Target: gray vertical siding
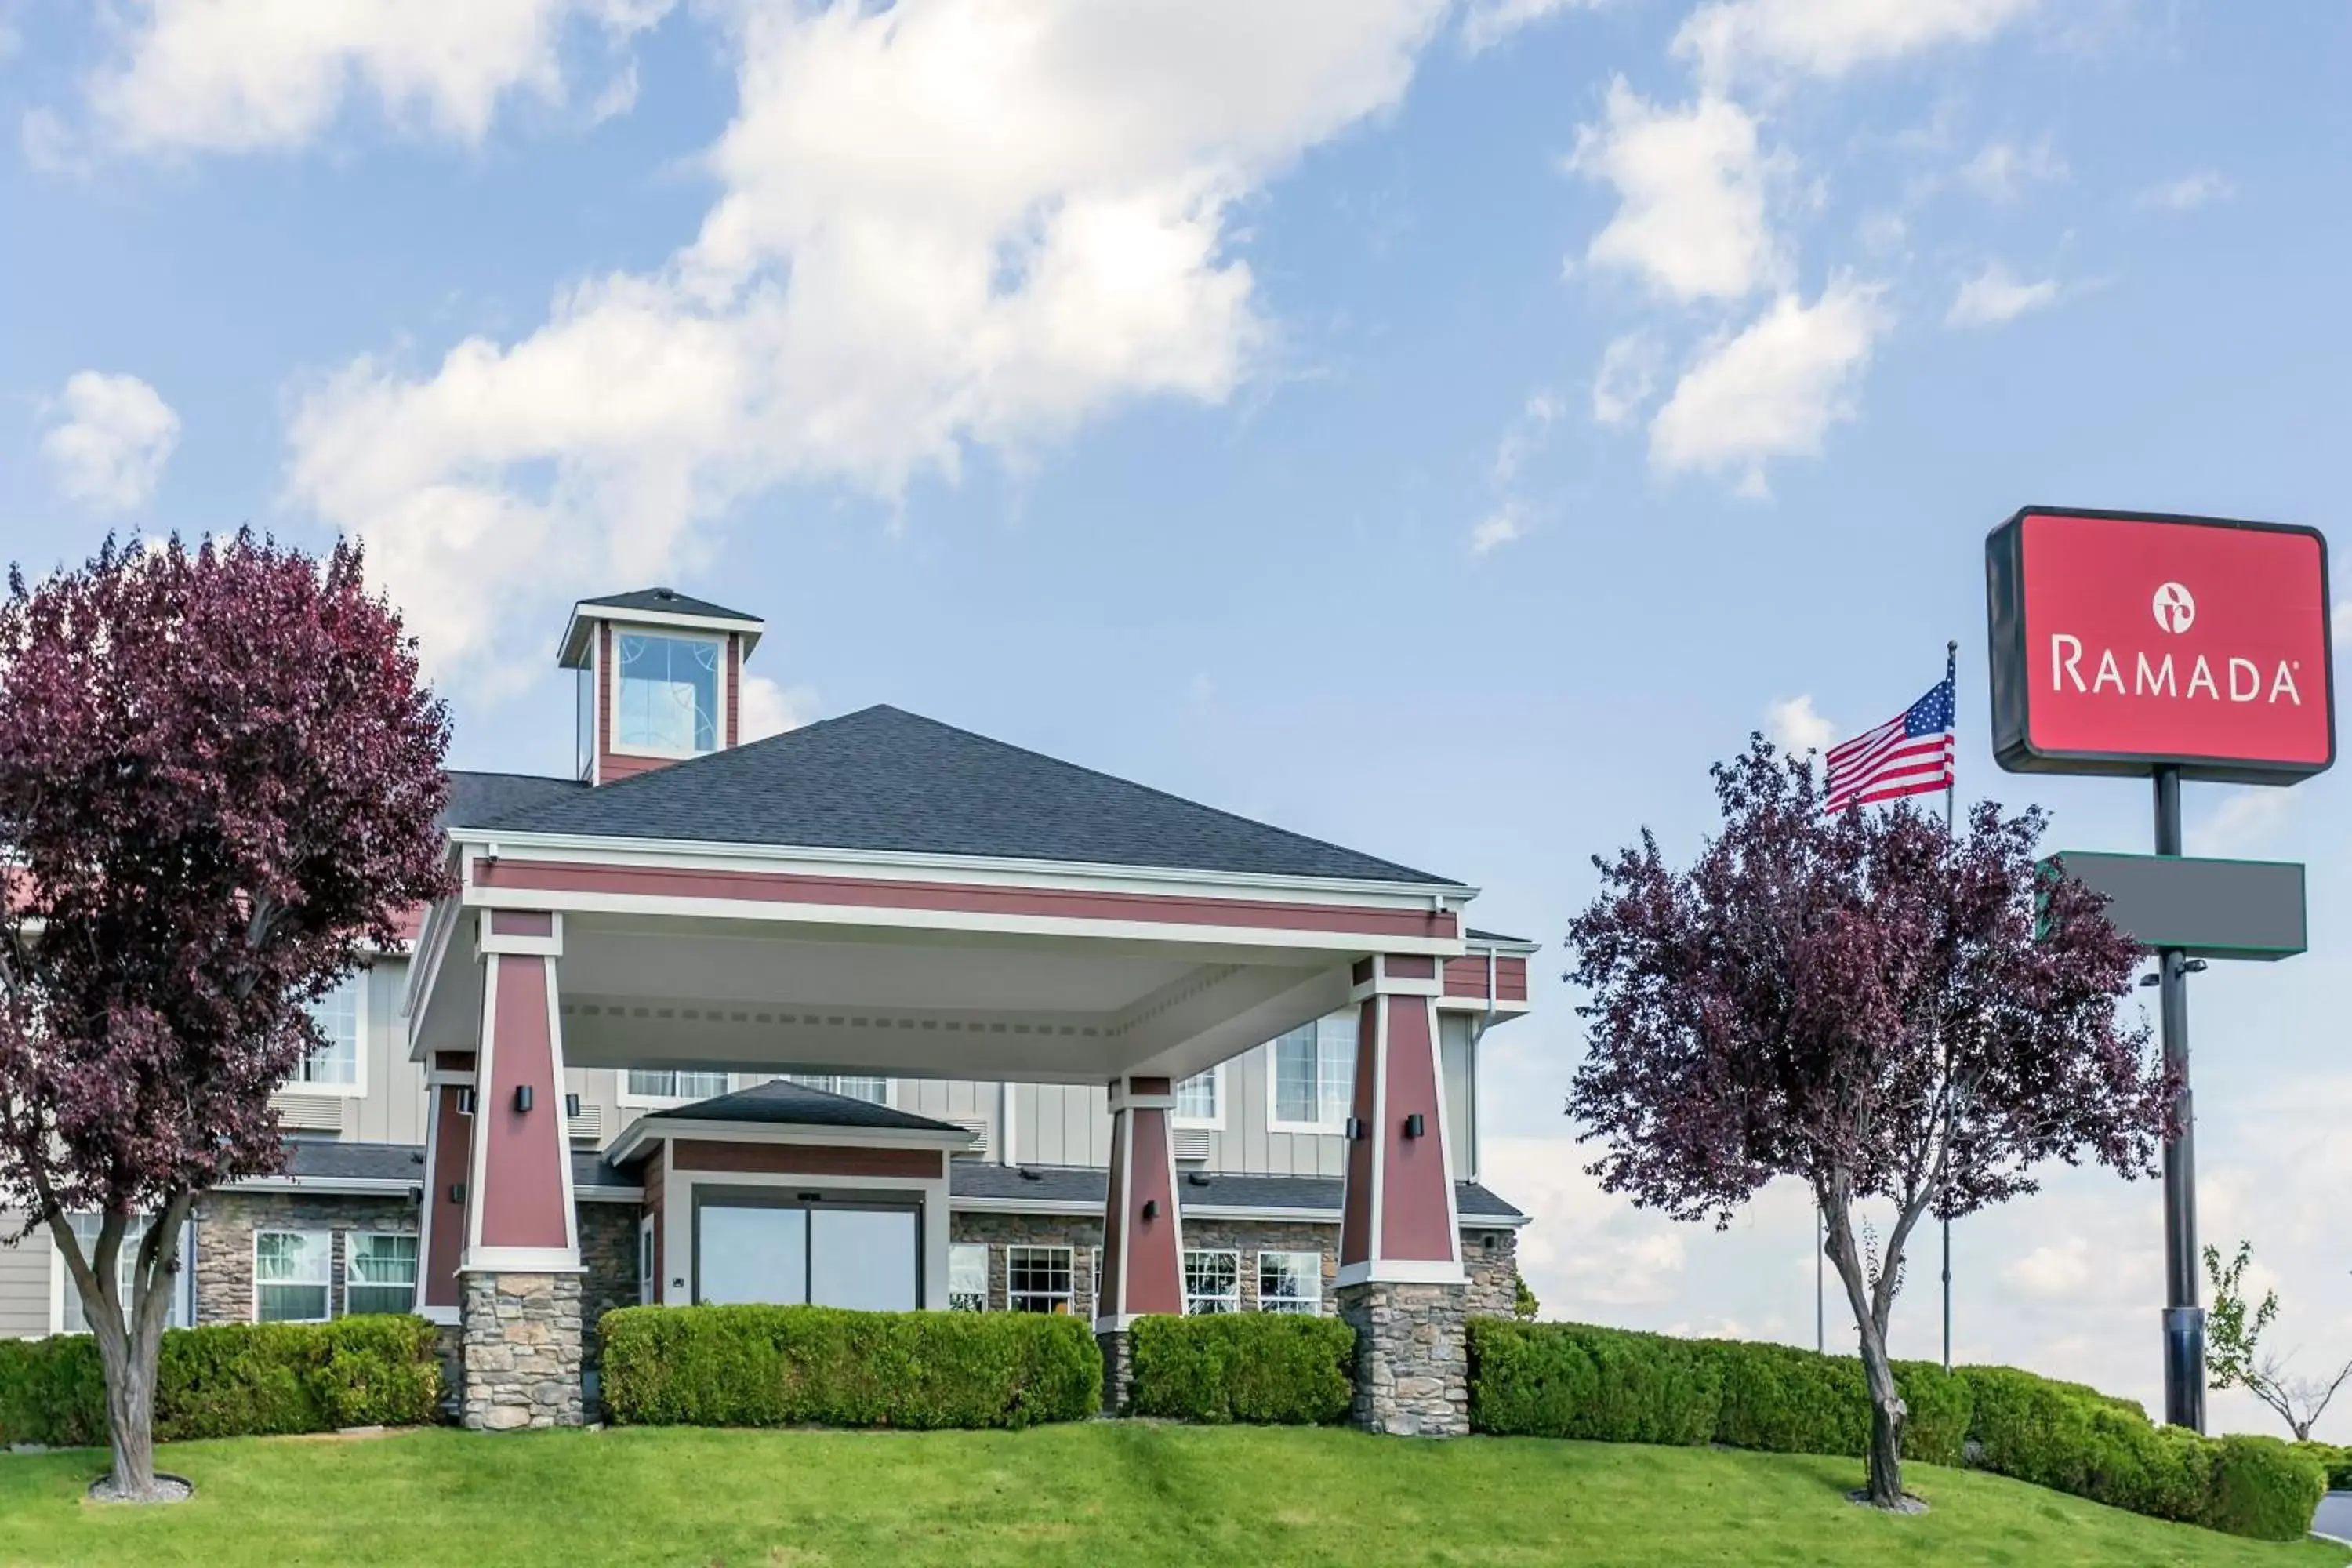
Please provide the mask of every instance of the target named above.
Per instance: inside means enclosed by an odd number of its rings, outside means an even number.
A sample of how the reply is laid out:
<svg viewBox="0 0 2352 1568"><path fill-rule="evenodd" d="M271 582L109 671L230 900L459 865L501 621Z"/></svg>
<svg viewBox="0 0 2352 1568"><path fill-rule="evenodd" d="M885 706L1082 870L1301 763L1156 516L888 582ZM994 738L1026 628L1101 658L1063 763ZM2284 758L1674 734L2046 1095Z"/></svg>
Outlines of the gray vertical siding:
<svg viewBox="0 0 2352 1568"><path fill-rule="evenodd" d="M363 1069L366 1092L345 1102L343 1136L359 1142L421 1144L425 1139L425 1089L423 1068L409 1059L400 1007L407 982L409 964L405 958L388 957L374 964L365 976Z"/></svg>
<svg viewBox="0 0 2352 1568"><path fill-rule="evenodd" d="M29 1338L45 1336L50 1332L51 1263L53 1252L46 1228L38 1228L13 1247L0 1246L0 1338ZM24 1215L0 1212L0 1233L12 1233Z"/></svg>
<svg viewBox="0 0 2352 1568"><path fill-rule="evenodd" d="M1475 1078L1474 1068L1474 1040L1476 1020L1467 1014L1440 1012L1442 1083L1448 1144L1457 1178L1475 1179L1479 1170L1476 1128Z"/></svg>

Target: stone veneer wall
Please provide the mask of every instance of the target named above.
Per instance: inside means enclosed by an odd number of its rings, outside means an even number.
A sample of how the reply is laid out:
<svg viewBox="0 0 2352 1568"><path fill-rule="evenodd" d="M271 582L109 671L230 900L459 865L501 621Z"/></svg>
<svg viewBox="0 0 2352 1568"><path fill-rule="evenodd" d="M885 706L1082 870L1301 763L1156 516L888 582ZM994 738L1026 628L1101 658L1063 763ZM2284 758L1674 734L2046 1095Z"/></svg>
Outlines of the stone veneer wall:
<svg viewBox="0 0 2352 1568"><path fill-rule="evenodd" d="M582 1275L470 1272L462 1276L463 1304L461 1422L468 1428L495 1431L580 1425L583 1419Z"/></svg>
<svg viewBox="0 0 2352 1568"><path fill-rule="evenodd" d="M1454 1436L1469 1432L1465 1310L1468 1292L1460 1285L1377 1283L1347 1286L1339 1290L1339 1316L1358 1331L1352 1422L1361 1429L1398 1436Z"/></svg>
<svg viewBox="0 0 2352 1568"><path fill-rule="evenodd" d="M369 1197L281 1192L220 1191L205 1194L194 1206L195 1307L198 1323L245 1322L254 1321L254 1233L258 1230L322 1230L335 1233L330 1284L330 1313L341 1316L345 1301L346 1234L353 1232L417 1233L419 1226L418 1204L404 1197Z"/></svg>
<svg viewBox="0 0 2352 1568"><path fill-rule="evenodd" d="M597 1200L578 1202L578 1229L582 1261L586 1270L582 1281L583 1365L593 1369L599 1365L598 1321L607 1310L639 1305L638 1231L640 1211L636 1205Z"/></svg>
<svg viewBox="0 0 2352 1568"><path fill-rule="evenodd" d="M1066 1247L1072 1248L1073 1313L1092 1320L1097 1299L1095 1273L1098 1259L1102 1226L1099 1218L1060 1215L950 1213L950 1238L952 1243L984 1243L990 1246L987 1306L990 1310L1008 1310L1007 1247L1011 1246Z"/></svg>

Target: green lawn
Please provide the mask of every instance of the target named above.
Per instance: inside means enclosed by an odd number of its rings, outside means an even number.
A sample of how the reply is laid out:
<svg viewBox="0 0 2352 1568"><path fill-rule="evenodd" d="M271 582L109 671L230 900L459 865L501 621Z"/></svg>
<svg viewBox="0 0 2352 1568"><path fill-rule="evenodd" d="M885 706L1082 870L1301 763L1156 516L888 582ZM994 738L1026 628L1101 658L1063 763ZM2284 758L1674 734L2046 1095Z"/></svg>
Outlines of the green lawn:
<svg viewBox="0 0 2352 1568"><path fill-rule="evenodd" d="M1934 1507L1925 1518L1881 1518L1843 1501L1859 1466L1833 1459L1517 1439L1418 1443L1334 1431L1211 1429L1118 1423L999 1433L887 1434L623 1430L481 1436L436 1429L373 1439L252 1439L170 1446L159 1460L198 1484L197 1500L171 1509L99 1508L80 1500L103 1460L96 1452L0 1457L0 1561L9 1564L187 1563L683 1564L940 1564L1317 1563L1955 1565L2233 1564L2344 1568L2345 1552L2314 1543L2264 1545L2152 1521L1992 1477L1916 1466L1910 1482Z"/></svg>

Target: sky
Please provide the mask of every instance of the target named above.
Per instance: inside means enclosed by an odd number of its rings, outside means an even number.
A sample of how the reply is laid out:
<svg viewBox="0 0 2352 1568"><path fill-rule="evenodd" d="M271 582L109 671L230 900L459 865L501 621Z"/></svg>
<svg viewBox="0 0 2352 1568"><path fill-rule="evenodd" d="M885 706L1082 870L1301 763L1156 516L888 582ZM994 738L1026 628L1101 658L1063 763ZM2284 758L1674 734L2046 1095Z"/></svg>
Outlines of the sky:
<svg viewBox="0 0 2352 1568"><path fill-rule="evenodd" d="M357 537L456 711L456 766L564 772L573 707L552 655L571 600L662 582L767 617L747 702L761 731L884 701L1478 885L1477 924L1541 940L1535 1011L1487 1042L1486 1179L1534 1215L1524 1265L1549 1316L1812 1342L1814 1254L1804 1193L1771 1187L1722 1232L1667 1222L1597 1190L1561 1106L1583 1043L1559 942L1604 854L1649 826L1687 856L1713 821L1706 768L1755 731L1817 745L1890 717L1932 684L1958 638L1961 796L2048 806L2055 847L2148 848L2146 784L2005 775L1986 745L1982 537L2029 502L2336 523L2352 321L2343 303L2352 9L2150 0L927 0L823 6L739 0L0 0L0 552L39 573L120 534L260 528L310 547ZM2337 996L2352 916L2351 803L2335 773L2288 790L2189 786L2189 849L2308 862L2313 952L2276 965L2217 964L2191 988L2204 1237L2251 1241L2303 1365L2352 1357L2352 1277L2339 1214L2352 1163L2352 1085ZM1956 1357L2023 1364L2160 1403L2161 1211L2157 1184L2060 1169L2038 1194L1956 1227ZM1938 1352L1933 1238L1911 1260L1894 1338L1900 1355ZM2225 1394L2215 1425L2259 1431L2269 1417Z"/></svg>

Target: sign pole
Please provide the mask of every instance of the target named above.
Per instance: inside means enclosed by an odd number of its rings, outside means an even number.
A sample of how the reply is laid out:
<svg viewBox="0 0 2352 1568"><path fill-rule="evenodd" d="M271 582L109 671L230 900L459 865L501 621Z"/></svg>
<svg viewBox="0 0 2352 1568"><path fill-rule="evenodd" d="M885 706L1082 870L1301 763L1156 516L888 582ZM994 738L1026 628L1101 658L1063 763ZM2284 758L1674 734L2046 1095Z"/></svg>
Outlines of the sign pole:
<svg viewBox="0 0 2352 1568"><path fill-rule="evenodd" d="M2202 1432L2205 1426L2206 1364L2196 1227L2193 1099L2189 1081L2189 1063L2186 998L2187 956L2178 946L2158 949L2159 1016L2163 1062L2168 1073L2177 1075L2179 1086L2175 1102L2177 1131L2163 1151L2168 1298L2164 1315L2166 1422ZM2182 852L2179 768L2160 764L2154 772L2156 853L2177 858Z"/></svg>

